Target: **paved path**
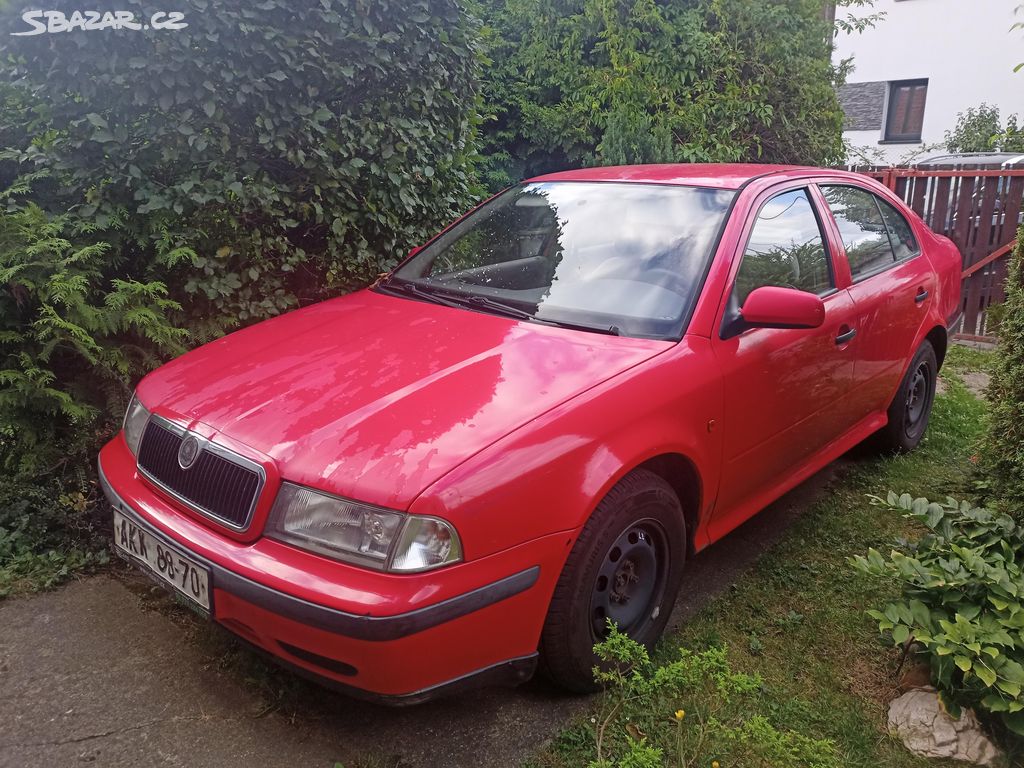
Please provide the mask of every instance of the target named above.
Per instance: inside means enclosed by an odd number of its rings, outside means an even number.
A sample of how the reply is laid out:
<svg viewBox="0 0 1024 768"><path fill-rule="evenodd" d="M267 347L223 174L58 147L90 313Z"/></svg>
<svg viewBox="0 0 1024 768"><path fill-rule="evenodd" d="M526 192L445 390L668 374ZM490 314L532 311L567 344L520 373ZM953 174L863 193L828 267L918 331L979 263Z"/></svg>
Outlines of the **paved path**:
<svg viewBox="0 0 1024 768"><path fill-rule="evenodd" d="M83 579L50 593L0 603L0 768L27 768L63 766L188 766L192 768L331 768L339 761L348 767L366 757L385 758L372 766L415 768L430 766L513 766L528 758L570 718L586 706L589 700L564 696L536 681L518 688L480 691L410 709L386 709L346 699L268 666L230 641L226 634L176 605L141 577L117 573ZM837 468L833 464L692 562L672 621L678 623L732 583L828 485Z"/></svg>

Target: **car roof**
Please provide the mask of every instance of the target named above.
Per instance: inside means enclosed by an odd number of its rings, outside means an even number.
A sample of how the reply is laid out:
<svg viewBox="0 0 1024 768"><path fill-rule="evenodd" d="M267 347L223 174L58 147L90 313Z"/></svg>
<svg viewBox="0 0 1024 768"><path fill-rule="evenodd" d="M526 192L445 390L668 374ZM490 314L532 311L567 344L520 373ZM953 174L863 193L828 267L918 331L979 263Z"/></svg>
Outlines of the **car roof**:
<svg viewBox="0 0 1024 768"><path fill-rule="evenodd" d="M828 170L806 166L742 163L695 163L691 164L657 164L595 167L558 172L531 178L529 182L570 181L588 181L646 183L707 187L725 189L737 189L754 178L777 174L784 177L799 178L810 175L826 174L831 175L848 175L842 171Z"/></svg>

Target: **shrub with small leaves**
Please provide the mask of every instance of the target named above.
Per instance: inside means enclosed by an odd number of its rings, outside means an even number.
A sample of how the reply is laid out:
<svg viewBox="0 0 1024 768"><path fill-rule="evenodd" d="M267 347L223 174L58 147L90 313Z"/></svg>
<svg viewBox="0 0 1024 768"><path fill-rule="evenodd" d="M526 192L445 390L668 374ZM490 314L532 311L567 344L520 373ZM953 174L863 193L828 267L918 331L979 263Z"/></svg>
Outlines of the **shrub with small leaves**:
<svg viewBox="0 0 1024 768"><path fill-rule="evenodd" d="M476 24L460 0L220 0L181 0L175 6L189 26L183 29L0 37L4 76L0 88L0 130L9 172L51 171L53 183L32 198L48 213L72 212L98 226L127 213L127 226L113 253L149 263L174 261L178 267L167 279L194 321L216 319L228 325L269 317L304 301L365 283L436 231L467 205L478 102ZM123 0L118 9L147 19L153 8L141 0ZM0 27L20 28L21 5L0 10ZM71 0L54 0L47 7L69 16L81 6Z"/></svg>
<svg viewBox="0 0 1024 768"><path fill-rule="evenodd" d="M1006 299L999 312L999 341L995 355L990 386L987 393L990 409L988 439L982 452L982 462L989 488L995 504L1024 522L1024 227L1018 231L1017 244L1011 256L1005 286Z"/></svg>
<svg viewBox="0 0 1024 768"><path fill-rule="evenodd" d="M748 716L750 699L764 686L759 677L732 671L726 647L714 647L698 652L680 649L676 658L665 664L654 663L646 649L611 626L606 640L594 646L602 665L594 671L595 677L607 689L590 731L594 753L589 768L658 768L665 764L689 766L742 766L746 768L837 768L840 764L831 742L776 728L764 716Z"/></svg>
<svg viewBox="0 0 1024 768"><path fill-rule="evenodd" d="M902 588L901 598L869 613L883 632L906 651L921 654L930 662L933 680L948 708L957 716L961 706L970 706L998 717L1011 730L1024 736L1024 532L1010 516L953 499L940 503L890 492L886 498L870 497L873 504L893 509L926 525L927 533L916 542L899 542L887 558L874 549L850 562L864 573L898 582Z"/></svg>
<svg viewBox="0 0 1024 768"><path fill-rule="evenodd" d="M130 392L130 382L155 365L160 356L182 351L185 332L172 324L167 315L178 308L161 282L134 280L112 255L106 232L66 215L51 217L34 204L10 205L0 212L0 468L10 476L49 475L96 446L96 440L122 412ZM14 196L0 191L0 198Z"/></svg>
<svg viewBox="0 0 1024 768"><path fill-rule="evenodd" d="M830 26L816 0L548 0L479 0L478 5L489 34L491 64L484 72L485 106L489 116L481 128L485 180L494 188L527 176L580 165L663 162L744 161L815 164L837 163L842 157L842 113L834 86L843 79L843 67L831 64Z"/></svg>
<svg viewBox="0 0 1024 768"><path fill-rule="evenodd" d="M85 472L73 467L68 471L54 474L42 481L30 484L0 476L0 596L54 586L76 571L107 562L108 556L105 540L98 532L95 490Z"/></svg>
<svg viewBox="0 0 1024 768"><path fill-rule="evenodd" d="M72 534L89 515L64 516L59 480L74 488L91 470L99 444L112 433L135 381L164 358L231 329L367 283L465 208L473 193L472 147L477 121L477 25L460 0L180 0L186 28L0 36L0 455L0 471L11 474L33 506L12 518L0 517L0 570L38 554L79 564L58 528ZM0 28L24 30L21 5L0 2ZM154 9L142 0L123 0L118 9L147 20ZM46 8L81 18L80 3L54 0ZM33 565L19 569L12 590L39 570ZM81 531L80 545L88 548L91 531ZM46 525L23 526L34 515Z"/></svg>

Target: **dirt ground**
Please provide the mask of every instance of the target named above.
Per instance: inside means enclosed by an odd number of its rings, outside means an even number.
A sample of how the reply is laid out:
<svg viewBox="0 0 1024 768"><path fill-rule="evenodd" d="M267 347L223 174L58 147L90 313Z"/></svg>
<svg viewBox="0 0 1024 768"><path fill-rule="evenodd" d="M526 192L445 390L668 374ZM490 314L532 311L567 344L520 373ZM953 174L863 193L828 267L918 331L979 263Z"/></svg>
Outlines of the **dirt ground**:
<svg viewBox="0 0 1024 768"><path fill-rule="evenodd" d="M0 602L0 767L21 768L88 765L105 766L275 767L334 768L336 763L390 768L432 766L510 766L520 764L588 705L588 699L564 696L537 680L515 689L482 690L408 709L389 709L356 702L270 668L231 641L226 633L197 619L133 573L115 572L79 580L51 593ZM672 621L678 624L735 581L782 533L809 503L824 494L839 465L832 465L692 561Z"/></svg>

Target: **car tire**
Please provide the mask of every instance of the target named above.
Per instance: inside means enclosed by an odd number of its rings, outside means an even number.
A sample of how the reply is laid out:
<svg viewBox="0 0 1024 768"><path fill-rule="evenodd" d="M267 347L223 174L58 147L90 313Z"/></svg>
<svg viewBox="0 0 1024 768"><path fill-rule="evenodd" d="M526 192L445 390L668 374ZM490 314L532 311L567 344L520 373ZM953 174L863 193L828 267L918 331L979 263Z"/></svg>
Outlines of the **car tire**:
<svg viewBox="0 0 1024 768"><path fill-rule="evenodd" d="M917 447L926 432L936 392L938 363L934 348L930 342L925 341L915 355L888 410L888 424L877 433L876 444L882 451L893 453L906 453Z"/></svg>
<svg viewBox="0 0 1024 768"><path fill-rule="evenodd" d="M659 476L641 468L624 477L601 501L576 540L555 589L540 640L540 670L551 682L570 691L583 693L599 690L592 671L599 661L592 647L607 635L606 619L610 618L631 638L651 649L664 630L678 594L686 553L686 526L677 493Z"/></svg>

